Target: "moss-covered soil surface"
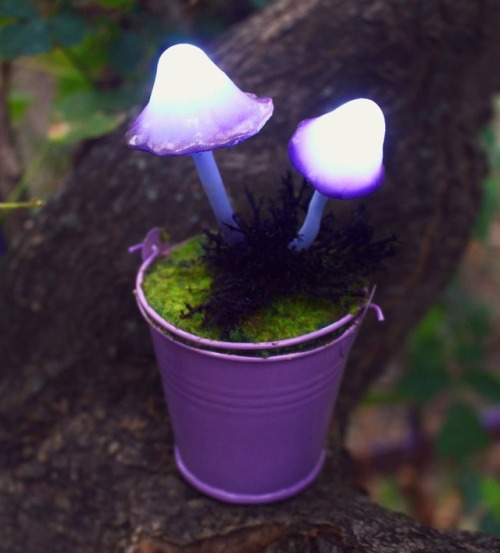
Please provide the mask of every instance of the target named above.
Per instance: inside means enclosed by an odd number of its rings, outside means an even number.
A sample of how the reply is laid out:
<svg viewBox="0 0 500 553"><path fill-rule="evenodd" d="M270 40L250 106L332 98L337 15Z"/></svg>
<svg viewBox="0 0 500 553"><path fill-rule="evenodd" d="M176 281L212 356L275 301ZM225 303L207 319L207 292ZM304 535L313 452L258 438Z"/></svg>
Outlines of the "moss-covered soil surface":
<svg viewBox="0 0 500 553"><path fill-rule="evenodd" d="M325 298L317 298L300 295L292 298L285 296L278 298L265 308L261 309L246 320L227 337L222 336L220 330L204 324L202 314L198 311L187 317L188 309L202 304L208 299L213 278L203 259L202 236L192 239L171 251L170 255L157 260L146 274L143 285L143 289L149 304L163 318L181 329L205 338L217 340L227 339L236 342L272 341L289 338L317 330L335 321L348 313L353 313L357 310L359 303L353 303L351 298L341 306Z"/></svg>

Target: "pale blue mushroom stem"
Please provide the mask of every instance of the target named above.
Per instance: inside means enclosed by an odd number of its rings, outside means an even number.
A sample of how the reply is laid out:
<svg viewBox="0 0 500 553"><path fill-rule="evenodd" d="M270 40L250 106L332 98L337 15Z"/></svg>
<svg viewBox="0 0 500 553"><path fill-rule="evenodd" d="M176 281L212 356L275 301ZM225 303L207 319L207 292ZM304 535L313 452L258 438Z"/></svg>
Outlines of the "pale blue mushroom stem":
<svg viewBox="0 0 500 553"><path fill-rule="evenodd" d="M241 233L230 229L227 225L237 227L234 217L233 211L226 193L223 181L213 155L213 151L203 151L192 154L200 180L207 195L213 211L223 235L229 245L233 245L242 240Z"/></svg>
<svg viewBox="0 0 500 553"><path fill-rule="evenodd" d="M312 196L304 222L297 235L289 244L289 248L297 250L308 249L314 241L318 235L321 223L322 215L326 203L329 198L316 190Z"/></svg>

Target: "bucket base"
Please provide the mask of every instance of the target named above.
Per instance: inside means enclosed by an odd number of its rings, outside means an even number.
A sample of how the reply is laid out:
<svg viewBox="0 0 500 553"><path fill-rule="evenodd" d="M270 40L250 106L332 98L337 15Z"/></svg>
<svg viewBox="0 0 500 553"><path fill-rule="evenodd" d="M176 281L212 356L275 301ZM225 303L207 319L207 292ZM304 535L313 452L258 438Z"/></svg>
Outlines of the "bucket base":
<svg viewBox="0 0 500 553"><path fill-rule="evenodd" d="M297 482L292 486L263 494L242 494L234 493L207 484L195 476L186 466L177 447L174 450L176 464L180 472L187 482L199 491L211 497L227 503L238 504L262 504L275 502L286 499L297 494L309 486L316 478L321 470L325 460L325 452L323 449L316 464L306 477Z"/></svg>

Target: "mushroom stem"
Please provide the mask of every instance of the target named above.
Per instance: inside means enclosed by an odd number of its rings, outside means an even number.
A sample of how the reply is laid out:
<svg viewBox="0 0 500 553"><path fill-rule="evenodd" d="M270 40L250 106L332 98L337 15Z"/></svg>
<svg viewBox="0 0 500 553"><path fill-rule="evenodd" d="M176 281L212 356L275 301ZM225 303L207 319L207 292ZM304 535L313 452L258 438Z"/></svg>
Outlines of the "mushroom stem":
<svg viewBox="0 0 500 553"><path fill-rule="evenodd" d="M201 182L206 193L222 233L229 245L233 245L241 240L240 233L233 231L228 225L237 227L233 211L226 193L223 181L213 155L213 151L203 151L191 154L193 159Z"/></svg>
<svg viewBox="0 0 500 553"><path fill-rule="evenodd" d="M297 250L308 249L316 238L319 232L323 210L329 198L316 190L311 198L305 220L296 237L290 242L289 247L291 249Z"/></svg>

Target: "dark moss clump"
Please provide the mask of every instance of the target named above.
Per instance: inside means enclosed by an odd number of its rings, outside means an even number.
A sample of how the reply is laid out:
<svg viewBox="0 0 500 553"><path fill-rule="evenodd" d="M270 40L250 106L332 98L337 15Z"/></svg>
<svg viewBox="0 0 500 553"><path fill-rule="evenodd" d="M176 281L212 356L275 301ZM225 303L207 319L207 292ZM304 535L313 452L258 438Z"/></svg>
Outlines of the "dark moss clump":
<svg viewBox="0 0 500 553"><path fill-rule="evenodd" d="M235 247L229 247L220 233L206 232L206 242L204 246L204 259L214 278L209 299L201 305L188 307L186 318L201 312L204 326L216 326L226 338L230 335L242 320L249 318L264 306L279 298L306 295L339 303L345 311L365 296L367 287L384 260L395 253L395 237L390 237L374 240L373 230L367 222L366 210L363 206L354 211L344 225L335 227L333 215L324 216L318 237L309 249L296 251L288 248L303 220L311 194L311 187L304 183L296 192L290 175L286 175L282 182L277 199L270 201L265 215L262 202L257 203L251 194L246 192L251 208L251 218L247 221L236 215L237 226L232 229L243 234L243 240Z"/></svg>

